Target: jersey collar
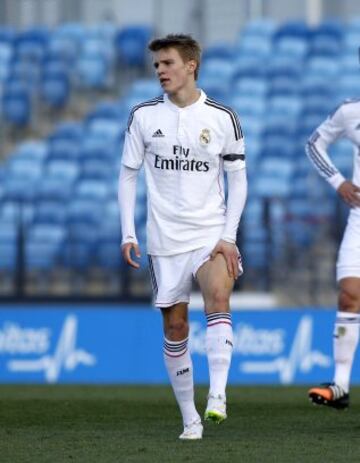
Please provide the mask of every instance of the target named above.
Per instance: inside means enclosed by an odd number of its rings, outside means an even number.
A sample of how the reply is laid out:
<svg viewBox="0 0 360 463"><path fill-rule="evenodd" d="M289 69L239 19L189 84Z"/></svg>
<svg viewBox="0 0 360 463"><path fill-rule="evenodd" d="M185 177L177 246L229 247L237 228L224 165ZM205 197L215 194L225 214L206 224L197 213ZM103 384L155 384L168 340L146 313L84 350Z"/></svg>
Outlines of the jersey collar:
<svg viewBox="0 0 360 463"><path fill-rule="evenodd" d="M190 105L187 106L182 108L178 106L172 102L171 101L166 93L164 95L164 101L167 106L171 109L178 112L183 111L191 110L203 104L207 97L205 93L201 88L200 90L200 96L197 101L196 101Z"/></svg>

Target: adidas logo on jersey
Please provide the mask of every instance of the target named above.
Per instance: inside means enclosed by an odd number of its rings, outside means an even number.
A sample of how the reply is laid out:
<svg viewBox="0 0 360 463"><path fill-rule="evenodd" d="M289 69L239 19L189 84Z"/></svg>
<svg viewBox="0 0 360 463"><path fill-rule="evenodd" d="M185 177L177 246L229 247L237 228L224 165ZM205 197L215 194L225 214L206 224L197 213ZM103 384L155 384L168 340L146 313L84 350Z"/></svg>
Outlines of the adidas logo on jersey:
<svg viewBox="0 0 360 463"><path fill-rule="evenodd" d="M152 137L163 137L165 136L159 128L158 130L157 130L153 133Z"/></svg>

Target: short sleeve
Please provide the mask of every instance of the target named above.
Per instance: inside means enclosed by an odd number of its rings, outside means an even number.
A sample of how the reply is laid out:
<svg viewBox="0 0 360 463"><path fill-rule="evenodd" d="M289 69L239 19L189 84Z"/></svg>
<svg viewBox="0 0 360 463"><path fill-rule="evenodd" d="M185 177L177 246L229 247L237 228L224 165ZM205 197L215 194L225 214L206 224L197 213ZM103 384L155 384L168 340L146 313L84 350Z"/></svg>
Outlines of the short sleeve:
<svg viewBox="0 0 360 463"><path fill-rule="evenodd" d="M122 158L122 164L130 168L136 169L140 169L142 165L144 159L144 155L145 149L139 121L135 114L131 113L128 126L125 136L125 140Z"/></svg>
<svg viewBox="0 0 360 463"><path fill-rule="evenodd" d="M226 134L226 138L223 151L222 156L224 163L224 171L230 171L240 170L246 167L245 160L245 146L243 134L240 123L238 115L234 111L230 111L230 116L227 120L227 124L225 132Z"/></svg>

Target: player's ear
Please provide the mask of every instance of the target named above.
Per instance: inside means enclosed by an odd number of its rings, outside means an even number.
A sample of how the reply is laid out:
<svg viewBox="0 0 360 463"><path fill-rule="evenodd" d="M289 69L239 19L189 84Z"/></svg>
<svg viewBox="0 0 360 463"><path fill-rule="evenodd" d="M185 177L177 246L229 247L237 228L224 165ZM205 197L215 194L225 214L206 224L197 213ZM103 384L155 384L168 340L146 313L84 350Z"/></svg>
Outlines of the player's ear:
<svg viewBox="0 0 360 463"><path fill-rule="evenodd" d="M187 64L188 66L189 71L192 73L194 73L196 69L197 65L196 61L194 60L189 60Z"/></svg>

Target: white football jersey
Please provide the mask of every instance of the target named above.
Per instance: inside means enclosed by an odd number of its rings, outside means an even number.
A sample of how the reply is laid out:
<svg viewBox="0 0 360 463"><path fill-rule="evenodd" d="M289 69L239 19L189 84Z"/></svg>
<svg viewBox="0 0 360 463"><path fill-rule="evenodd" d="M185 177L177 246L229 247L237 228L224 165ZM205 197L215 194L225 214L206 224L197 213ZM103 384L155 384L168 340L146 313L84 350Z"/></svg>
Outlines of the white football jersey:
<svg viewBox="0 0 360 463"><path fill-rule="evenodd" d="M215 236L220 236L225 223L226 210L224 188L224 171L243 169L245 165L244 141L238 117L231 109L209 98L201 91L200 97L194 104L181 108L171 102L166 94L160 97L138 105L131 112L125 140L122 163L129 168L138 169L144 164L148 194L147 241L148 254L167 256L189 251L202 247Z"/></svg>
<svg viewBox="0 0 360 463"><path fill-rule="evenodd" d="M346 100L318 127L309 140L307 144L307 154L321 176L323 176L333 187L337 189L345 179L328 156L327 149L328 145L341 138L348 138L354 145L353 164L354 168L352 182L360 187L360 100ZM359 207L357 209L356 213L360 213Z"/></svg>

